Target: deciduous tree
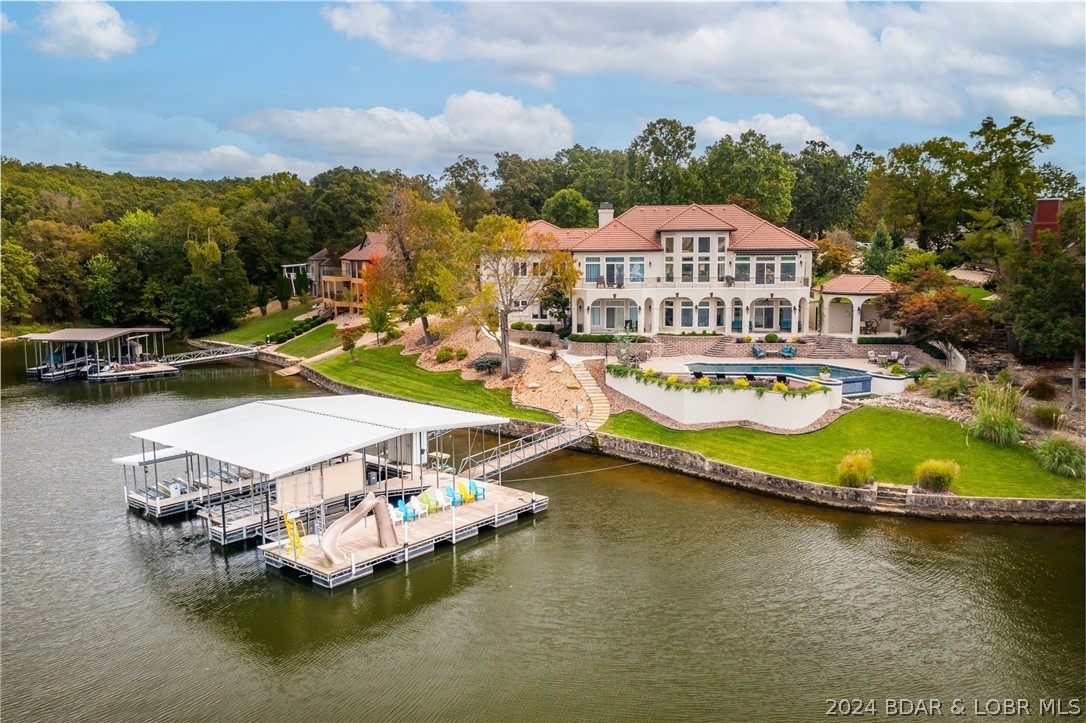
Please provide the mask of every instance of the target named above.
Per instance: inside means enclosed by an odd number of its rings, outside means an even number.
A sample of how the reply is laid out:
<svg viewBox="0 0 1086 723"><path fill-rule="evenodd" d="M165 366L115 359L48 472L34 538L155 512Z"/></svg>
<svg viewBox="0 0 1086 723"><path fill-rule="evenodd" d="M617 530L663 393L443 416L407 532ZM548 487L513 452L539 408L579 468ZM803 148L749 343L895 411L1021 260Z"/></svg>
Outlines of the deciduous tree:
<svg viewBox="0 0 1086 723"><path fill-rule="evenodd" d="M369 329L377 334L377 344L381 345L381 334L386 333L394 326L393 313L402 300L396 277L383 261L378 259L365 265L360 274L363 281L364 291L362 310L367 319Z"/></svg>
<svg viewBox="0 0 1086 723"><path fill-rule="evenodd" d="M700 199L706 203L735 203L775 224L784 224L792 211L792 194L797 174L781 144L770 144L764 135L749 129L736 140L728 135L707 148L696 166L701 186Z"/></svg>
<svg viewBox="0 0 1086 723"><path fill-rule="evenodd" d="M642 204L677 204L688 203L693 189L689 167L695 145L695 129L672 119L659 119L648 124L644 130L633 140L626 153L625 201L627 206Z"/></svg>
<svg viewBox="0 0 1086 723"><path fill-rule="evenodd" d="M597 226L597 212L595 207L577 191L573 189L562 189L546 200L542 208L542 219L562 228L590 228Z"/></svg>
<svg viewBox="0 0 1086 723"><path fill-rule="evenodd" d="M38 269L34 262L33 255L16 242L5 238L0 244L0 313L5 321L12 322L29 316L31 305L38 301L32 290L37 287Z"/></svg>

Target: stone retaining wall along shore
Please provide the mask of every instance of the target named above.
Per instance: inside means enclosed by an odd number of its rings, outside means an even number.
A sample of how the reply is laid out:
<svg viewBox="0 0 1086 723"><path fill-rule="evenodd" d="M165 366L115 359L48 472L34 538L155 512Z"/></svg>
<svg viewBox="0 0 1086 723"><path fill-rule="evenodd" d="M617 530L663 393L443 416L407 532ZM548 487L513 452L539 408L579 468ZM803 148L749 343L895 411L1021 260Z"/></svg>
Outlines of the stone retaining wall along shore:
<svg viewBox="0 0 1086 723"><path fill-rule="evenodd" d="M1086 501L1080 500L964 497L908 492L906 507L893 510L880 509L875 503L877 493L874 489L841 487L788 478L712 460L698 453L608 434L598 433L573 447L579 450L640 462L717 482L741 489L786 499L859 512L894 514L942 520L1058 524L1083 524L1086 520ZM303 365L299 374L309 381L336 394L355 394L362 393L391 398L395 397L339 382ZM503 433L513 437L531 434L551 425L523 420L511 420L503 429ZM283 366L284 355L267 354L269 363Z"/></svg>

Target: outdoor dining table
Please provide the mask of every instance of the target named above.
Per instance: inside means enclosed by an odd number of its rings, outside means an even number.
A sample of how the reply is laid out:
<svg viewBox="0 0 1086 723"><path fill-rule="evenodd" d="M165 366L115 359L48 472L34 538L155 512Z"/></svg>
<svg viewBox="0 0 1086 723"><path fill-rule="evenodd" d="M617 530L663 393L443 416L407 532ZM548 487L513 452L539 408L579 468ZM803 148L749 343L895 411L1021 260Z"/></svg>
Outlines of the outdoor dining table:
<svg viewBox="0 0 1086 723"><path fill-rule="evenodd" d="M883 365L887 363L889 356L884 354L885 355L877 355L876 357L879 365Z"/></svg>

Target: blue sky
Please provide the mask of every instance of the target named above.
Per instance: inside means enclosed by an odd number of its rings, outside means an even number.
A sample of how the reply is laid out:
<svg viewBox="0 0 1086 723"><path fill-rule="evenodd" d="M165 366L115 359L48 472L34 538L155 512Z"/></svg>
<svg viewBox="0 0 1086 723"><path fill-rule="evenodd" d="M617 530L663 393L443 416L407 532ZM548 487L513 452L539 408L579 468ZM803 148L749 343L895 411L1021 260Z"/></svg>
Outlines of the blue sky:
<svg viewBox="0 0 1086 723"><path fill-rule="evenodd" d="M1057 140L1043 158L1086 178L1086 6L1082 3L702 3L689 5L638 3L406 3L234 2L44 3L2 2L0 148L4 155L47 164L75 162L110 172L205 178L292 171L305 178L339 164L438 174L462 153L490 163L498 150L541 158L574 143L624 149L649 120L670 116L697 128L699 147L752 127L794 152L814 138L848 151L857 143L873 151L944 135L965 139L984 117L1024 116Z"/></svg>

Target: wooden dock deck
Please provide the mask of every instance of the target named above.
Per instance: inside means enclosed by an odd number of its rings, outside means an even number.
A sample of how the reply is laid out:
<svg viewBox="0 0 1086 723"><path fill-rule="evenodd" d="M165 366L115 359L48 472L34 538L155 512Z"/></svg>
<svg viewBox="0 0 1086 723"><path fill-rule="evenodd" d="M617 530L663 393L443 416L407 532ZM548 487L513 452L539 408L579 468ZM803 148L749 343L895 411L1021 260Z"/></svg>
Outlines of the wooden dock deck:
<svg viewBox="0 0 1086 723"><path fill-rule="evenodd" d="M547 497L518 489L491 484L486 486L486 499L431 513L417 520L395 525L399 546L381 548L377 543L377 525L369 519L343 532L339 539L339 547L350 559L343 565L334 565L326 559L320 547L317 534L302 537L302 550L295 555L285 539L259 546L268 566L278 568L289 567L309 575L314 583L323 587L332 588L372 574L375 566L385 563L401 563L433 552L438 543L448 542L453 543L477 536L479 529L485 527L495 528L515 522L521 514L533 514L546 510L550 501Z"/></svg>
<svg viewBox="0 0 1086 723"><path fill-rule="evenodd" d="M180 370L176 367L156 361L148 361L134 364L116 365L116 369L94 371L87 373L87 380L91 382L110 382L157 378L178 375Z"/></svg>

